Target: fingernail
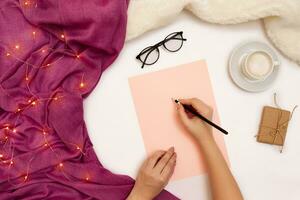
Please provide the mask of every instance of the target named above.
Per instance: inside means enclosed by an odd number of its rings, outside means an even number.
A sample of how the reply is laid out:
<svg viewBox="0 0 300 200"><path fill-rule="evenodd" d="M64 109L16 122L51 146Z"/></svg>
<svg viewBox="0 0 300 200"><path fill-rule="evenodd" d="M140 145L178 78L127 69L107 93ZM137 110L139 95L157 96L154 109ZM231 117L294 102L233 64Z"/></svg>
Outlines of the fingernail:
<svg viewBox="0 0 300 200"><path fill-rule="evenodd" d="M174 151L175 148L172 146L173 147L169 148L170 151Z"/></svg>

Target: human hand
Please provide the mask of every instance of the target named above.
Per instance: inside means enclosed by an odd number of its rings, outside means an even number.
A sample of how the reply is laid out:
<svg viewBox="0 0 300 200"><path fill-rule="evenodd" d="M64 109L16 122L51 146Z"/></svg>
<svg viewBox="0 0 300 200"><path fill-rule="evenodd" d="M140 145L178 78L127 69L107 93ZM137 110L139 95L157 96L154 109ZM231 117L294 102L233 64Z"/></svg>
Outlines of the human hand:
<svg viewBox="0 0 300 200"><path fill-rule="evenodd" d="M127 200L151 200L157 196L164 188L167 184L172 174L173 174L176 163L176 154L173 147L165 151L157 151L145 161L140 169L137 177L136 182Z"/></svg>
<svg viewBox="0 0 300 200"><path fill-rule="evenodd" d="M190 106L196 111L208 119L211 120L213 115L213 109L200 100L196 98L191 98L193 99L181 99L179 100L180 104L176 104L180 120L188 131L190 133L197 139L200 143L204 141L211 140L212 138L212 127L206 123L202 120L195 116L191 113L185 110L182 104Z"/></svg>

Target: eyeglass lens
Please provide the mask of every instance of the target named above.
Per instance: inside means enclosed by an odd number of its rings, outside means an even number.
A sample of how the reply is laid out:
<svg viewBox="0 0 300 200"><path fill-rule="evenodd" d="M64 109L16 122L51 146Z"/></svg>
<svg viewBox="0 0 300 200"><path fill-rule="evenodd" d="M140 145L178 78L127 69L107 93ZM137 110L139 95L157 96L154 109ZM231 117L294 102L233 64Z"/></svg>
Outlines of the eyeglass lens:
<svg viewBox="0 0 300 200"><path fill-rule="evenodd" d="M150 65L154 64L159 58L159 52L158 48L156 48L149 50L150 49L146 49L147 52L147 50L150 52L145 53L140 56L140 58L145 64Z"/></svg>
<svg viewBox="0 0 300 200"><path fill-rule="evenodd" d="M182 47L183 43L183 39L182 34L174 33L172 34L171 34L165 38L166 42L164 43L164 47L168 50L172 52L176 52L177 51Z"/></svg>

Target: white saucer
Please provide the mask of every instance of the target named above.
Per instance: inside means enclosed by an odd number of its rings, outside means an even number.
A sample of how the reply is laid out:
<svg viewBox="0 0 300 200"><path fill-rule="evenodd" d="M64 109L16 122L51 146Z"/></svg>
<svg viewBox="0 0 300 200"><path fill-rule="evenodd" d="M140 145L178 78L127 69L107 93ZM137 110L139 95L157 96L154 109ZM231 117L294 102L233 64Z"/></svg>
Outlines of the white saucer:
<svg viewBox="0 0 300 200"><path fill-rule="evenodd" d="M272 57L274 61L280 63L278 58L274 50L270 48L267 44L259 42L248 42L250 43L243 44L234 49L230 57L229 62L229 73L233 81L234 81L236 85L245 90L249 92L260 92L265 90L269 88L276 79L278 74L279 69L279 65L275 66L274 65L274 70L272 73L269 77L262 81L253 81L247 78L243 73L241 67L241 62L243 57L249 53L255 51L260 51L260 50L268 52Z"/></svg>

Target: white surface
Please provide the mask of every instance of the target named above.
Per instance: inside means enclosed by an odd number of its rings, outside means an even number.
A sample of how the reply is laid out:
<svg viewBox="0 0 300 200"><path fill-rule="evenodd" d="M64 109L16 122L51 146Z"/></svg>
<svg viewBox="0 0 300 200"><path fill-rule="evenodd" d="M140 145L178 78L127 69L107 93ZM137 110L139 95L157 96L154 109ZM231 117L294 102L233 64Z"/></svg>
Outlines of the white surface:
<svg viewBox="0 0 300 200"><path fill-rule="evenodd" d="M283 154L280 154L277 147L256 143L254 136L257 132L262 106L267 105L272 105L272 98L273 92L277 92L279 96L279 102L282 107L290 109L296 104L300 104L300 95L299 91L300 79L300 67L279 55L282 63L278 79L270 89L262 93L246 93L233 84L228 74L227 65L231 50L242 42L257 40L268 43L261 26L260 22L254 22L237 25L229 25L223 26L204 23L187 14L182 14L171 25L149 33L135 40L126 43L124 48L116 62L104 73L98 85L93 92L85 101L85 117L90 137L100 161L113 172L125 174L135 177L138 167L145 157L145 151L127 80L131 76L161 69L205 58L207 62L223 127L231 133L225 138L232 170L238 182L246 200L280 200L284 199L295 200L300 199L300 161L299 157L300 153L300 125L299 121L300 109L296 112L290 125ZM140 63L134 58L142 49L159 41L172 32L183 30L184 36L187 40L180 51L176 53L170 53L161 49L161 56L156 64L144 69L140 69ZM166 187L180 198L190 200L209 199L208 185L205 175L171 183Z"/></svg>

